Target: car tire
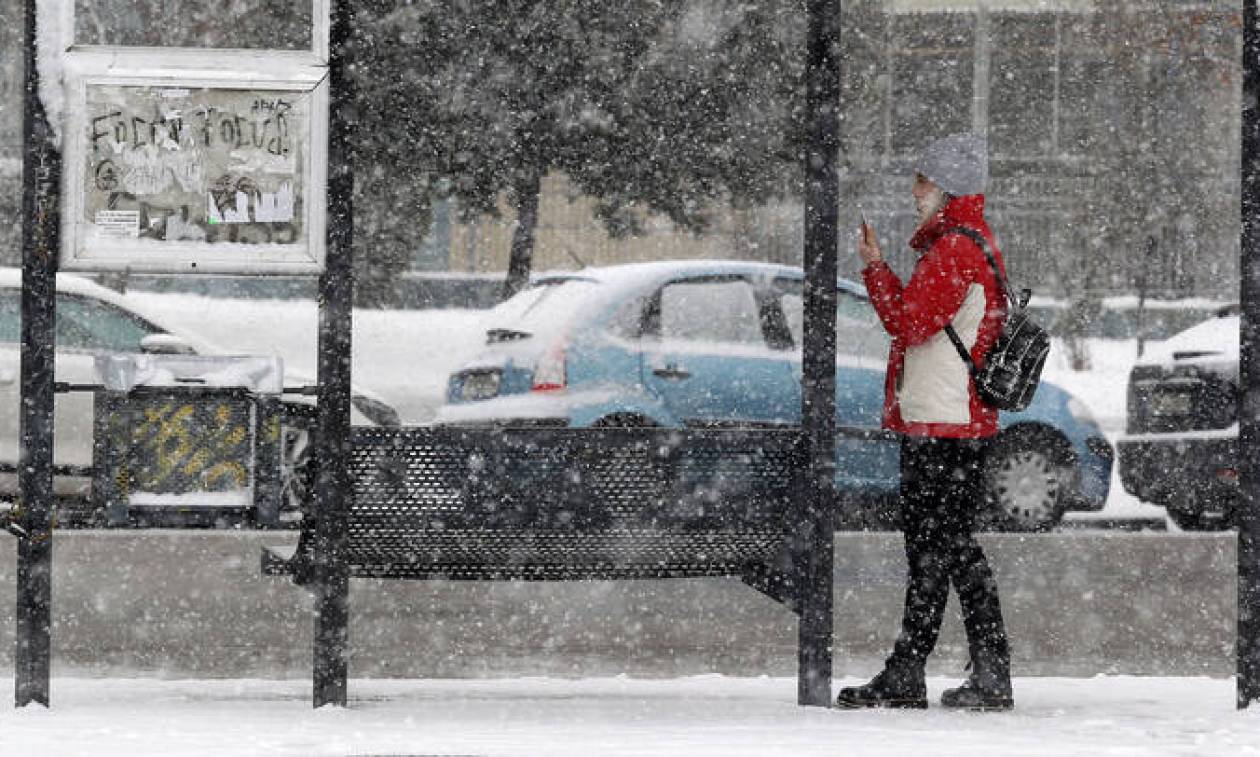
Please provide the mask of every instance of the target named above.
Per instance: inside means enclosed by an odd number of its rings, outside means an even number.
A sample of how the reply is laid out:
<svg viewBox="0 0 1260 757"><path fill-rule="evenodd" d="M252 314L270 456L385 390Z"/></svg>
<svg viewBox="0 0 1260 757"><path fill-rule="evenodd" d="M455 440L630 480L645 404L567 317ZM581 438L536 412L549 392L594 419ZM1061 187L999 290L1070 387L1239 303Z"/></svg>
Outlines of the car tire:
<svg viewBox="0 0 1260 757"><path fill-rule="evenodd" d="M280 491L279 514L282 523L292 523L310 513L314 498L315 459L312 444L312 431L314 427L314 409L304 406L290 406L285 408L280 427Z"/></svg>
<svg viewBox="0 0 1260 757"><path fill-rule="evenodd" d="M986 508L980 524L993 530L1023 532L1042 532L1050 530L1060 523L1065 509L1068 490L1070 456L1068 444L1058 433L1047 429L1015 427L997 436L989 449L985 462L984 481Z"/></svg>
<svg viewBox="0 0 1260 757"><path fill-rule="evenodd" d="M313 492L313 459L311 455L309 429L296 426L284 426L281 430L281 488L280 509L281 517L292 519L305 512L312 500Z"/></svg>

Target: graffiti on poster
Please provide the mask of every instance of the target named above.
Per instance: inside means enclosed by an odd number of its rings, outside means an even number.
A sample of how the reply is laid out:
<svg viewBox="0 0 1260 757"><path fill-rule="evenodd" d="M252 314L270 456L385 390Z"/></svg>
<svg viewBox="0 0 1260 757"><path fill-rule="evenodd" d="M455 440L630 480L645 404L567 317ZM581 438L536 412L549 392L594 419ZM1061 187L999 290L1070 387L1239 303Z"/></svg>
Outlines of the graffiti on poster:
<svg viewBox="0 0 1260 757"><path fill-rule="evenodd" d="M85 201L83 219L96 239L126 238L209 243L296 244L303 243L304 168L308 146L304 144L310 104L308 93L99 84L87 88Z"/></svg>

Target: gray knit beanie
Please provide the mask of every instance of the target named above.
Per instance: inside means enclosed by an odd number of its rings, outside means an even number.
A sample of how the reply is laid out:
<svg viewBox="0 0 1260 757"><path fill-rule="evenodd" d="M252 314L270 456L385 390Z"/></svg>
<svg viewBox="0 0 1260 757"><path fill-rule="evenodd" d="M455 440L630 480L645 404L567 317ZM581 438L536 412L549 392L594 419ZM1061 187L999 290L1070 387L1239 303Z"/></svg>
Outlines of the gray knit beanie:
<svg viewBox="0 0 1260 757"><path fill-rule="evenodd" d="M971 195L984 193L988 180L987 147L985 139L969 133L960 133L941 138L928 145L915 165L916 171L933 182L948 194L955 196Z"/></svg>

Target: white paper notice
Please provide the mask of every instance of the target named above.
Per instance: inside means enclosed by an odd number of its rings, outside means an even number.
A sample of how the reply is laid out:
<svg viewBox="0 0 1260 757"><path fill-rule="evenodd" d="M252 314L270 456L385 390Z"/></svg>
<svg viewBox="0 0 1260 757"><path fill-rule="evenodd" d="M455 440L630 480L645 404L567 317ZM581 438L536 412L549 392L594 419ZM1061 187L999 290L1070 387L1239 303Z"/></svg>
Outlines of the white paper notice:
<svg viewBox="0 0 1260 757"><path fill-rule="evenodd" d="M140 212L136 210L98 210L95 215L94 223L98 234L102 236L126 238L134 238L138 237L140 225Z"/></svg>

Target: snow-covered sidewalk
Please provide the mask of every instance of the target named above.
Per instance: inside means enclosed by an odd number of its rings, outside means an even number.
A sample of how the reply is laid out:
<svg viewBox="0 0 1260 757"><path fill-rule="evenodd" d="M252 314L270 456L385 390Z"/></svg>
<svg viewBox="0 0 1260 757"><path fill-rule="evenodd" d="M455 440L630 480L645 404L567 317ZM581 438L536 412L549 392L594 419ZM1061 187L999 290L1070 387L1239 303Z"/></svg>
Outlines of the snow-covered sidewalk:
<svg viewBox="0 0 1260 757"><path fill-rule="evenodd" d="M311 710L309 681L104 679L53 679L53 709L0 710L0 755L182 756L187 755L683 755L690 757L745 755L994 755L1260 755L1260 704L1240 712L1234 709L1234 681L1197 678L1027 678L1016 681L1017 709L1009 714L952 713L935 706L928 711L841 711L797 707L794 679L704 676L675 679L352 680L350 708ZM933 697L953 681L932 678L928 683Z"/></svg>

